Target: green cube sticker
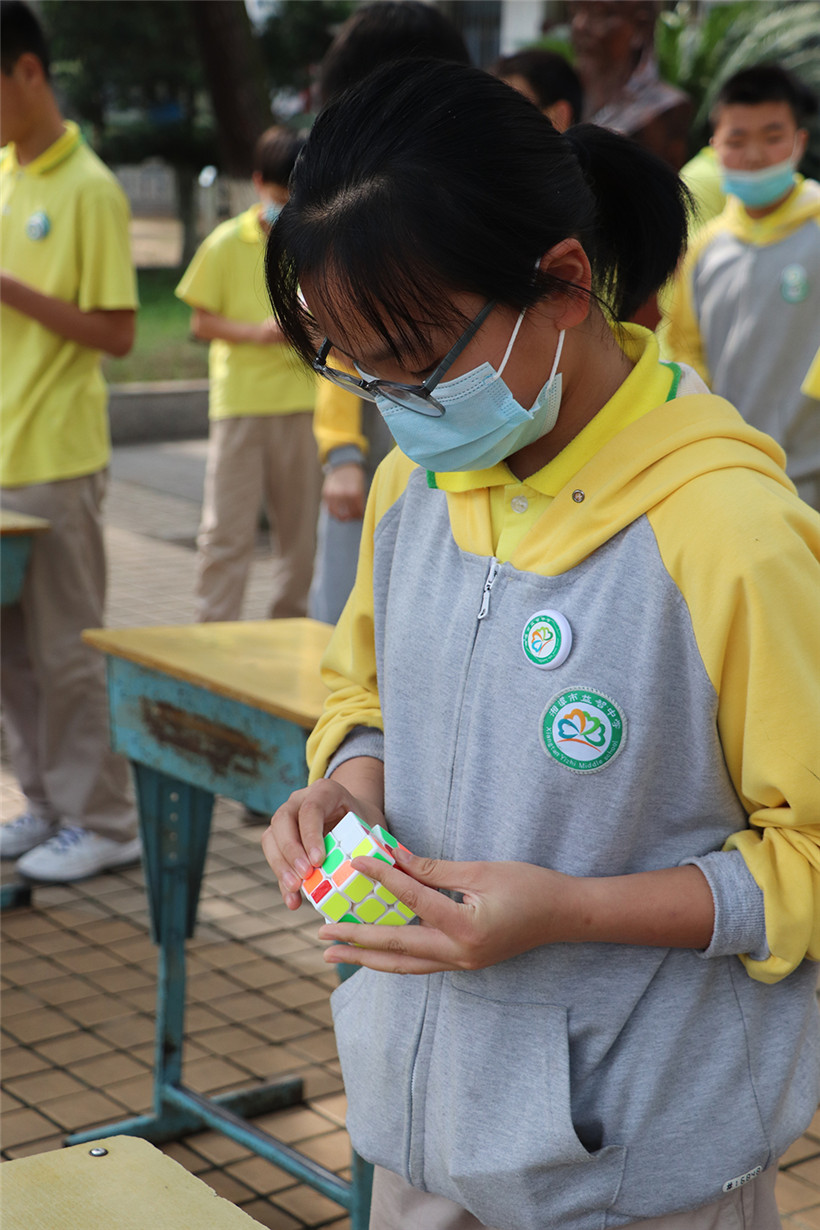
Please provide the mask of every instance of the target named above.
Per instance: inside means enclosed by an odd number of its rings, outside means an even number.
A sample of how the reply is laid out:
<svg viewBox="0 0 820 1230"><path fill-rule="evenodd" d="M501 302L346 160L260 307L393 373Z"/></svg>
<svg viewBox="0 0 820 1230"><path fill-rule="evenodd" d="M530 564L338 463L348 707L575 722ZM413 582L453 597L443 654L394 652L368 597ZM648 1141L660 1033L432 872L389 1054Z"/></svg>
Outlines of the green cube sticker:
<svg viewBox="0 0 820 1230"><path fill-rule="evenodd" d="M322 865L322 869L326 874L330 874L338 868L344 860L344 855L342 851L337 848L329 854Z"/></svg>

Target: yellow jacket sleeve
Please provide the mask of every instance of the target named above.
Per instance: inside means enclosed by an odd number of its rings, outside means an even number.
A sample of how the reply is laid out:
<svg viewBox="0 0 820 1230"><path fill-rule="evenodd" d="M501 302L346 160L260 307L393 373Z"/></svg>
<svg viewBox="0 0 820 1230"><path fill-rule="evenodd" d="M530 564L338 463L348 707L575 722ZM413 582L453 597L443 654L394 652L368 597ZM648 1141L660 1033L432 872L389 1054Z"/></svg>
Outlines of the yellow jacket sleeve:
<svg viewBox="0 0 820 1230"><path fill-rule="evenodd" d="M665 358L687 364L694 368L706 383L710 383L708 369L692 293L692 279L695 262L701 250L701 244L697 243L686 254L669 288L664 292L663 313L663 353Z"/></svg>
<svg viewBox="0 0 820 1230"><path fill-rule="evenodd" d="M378 687L374 633L373 566L373 543L375 529L382 517L401 495L415 465L395 448L380 465L372 483L364 519L356 579L352 592L337 624L322 662L322 678L331 691L325 709L308 741L307 754L311 782L323 777L334 753L349 734L357 727L369 727L384 731Z"/></svg>
<svg viewBox="0 0 820 1230"><path fill-rule="evenodd" d="M820 518L785 487L760 474L758 484L739 483L735 473L724 469L693 480L650 514L664 561L687 603L704 665L718 696L718 730L731 779L749 815L749 827L732 835L724 848L738 850L763 895L769 956L762 960L741 956L750 977L768 984L787 976L807 957L820 961L820 727L820 656L818 652L818 595L820 591ZM698 542L697 561L692 561L691 536ZM785 522L785 529L773 533L772 527Z"/></svg>
<svg viewBox="0 0 820 1230"><path fill-rule="evenodd" d="M324 464L330 452L336 448L354 445L366 456L368 451L368 442L362 431L361 399L325 379L320 379L314 414L314 434L317 442L320 462Z"/></svg>
<svg viewBox="0 0 820 1230"><path fill-rule="evenodd" d="M820 401L820 349L819 349L811 365L804 381L801 387L801 392L805 395Z"/></svg>

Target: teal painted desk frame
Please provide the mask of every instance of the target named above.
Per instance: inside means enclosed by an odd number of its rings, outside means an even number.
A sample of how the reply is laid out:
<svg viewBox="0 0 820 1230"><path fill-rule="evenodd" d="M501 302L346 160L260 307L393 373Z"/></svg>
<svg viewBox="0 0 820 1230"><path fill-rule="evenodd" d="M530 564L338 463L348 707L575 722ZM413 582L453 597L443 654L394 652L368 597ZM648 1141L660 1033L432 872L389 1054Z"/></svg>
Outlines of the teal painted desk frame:
<svg viewBox="0 0 820 1230"><path fill-rule="evenodd" d="M16 528L9 532L3 532L0 541L0 606L13 605L20 600L35 533L43 532L47 527L48 522L40 521L39 526L29 531ZM31 904L31 885L19 880L0 885L0 911ZM32 522L39 519L30 518Z"/></svg>
<svg viewBox="0 0 820 1230"><path fill-rule="evenodd" d="M109 697L113 747L130 758L135 775L153 940L159 947L153 1113L70 1135L65 1144L74 1145L112 1135L130 1134L158 1144L206 1128L218 1130L349 1210L352 1230L368 1230L372 1167L353 1153L350 1183L246 1120L303 1101L302 1080L292 1079L207 1098L181 1085L185 1003L185 940L193 935L215 794L235 799L256 810L271 812L305 782L305 747L307 731L286 720L153 669L108 654ZM271 880L272 903L276 889Z"/></svg>

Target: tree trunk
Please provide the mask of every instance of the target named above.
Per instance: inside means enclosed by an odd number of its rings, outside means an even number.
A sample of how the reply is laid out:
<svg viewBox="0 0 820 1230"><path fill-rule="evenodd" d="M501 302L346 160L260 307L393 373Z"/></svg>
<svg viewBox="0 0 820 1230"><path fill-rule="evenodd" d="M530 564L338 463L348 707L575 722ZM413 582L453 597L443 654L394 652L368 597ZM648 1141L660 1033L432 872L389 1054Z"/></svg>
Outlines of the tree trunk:
<svg viewBox="0 0 820 1230"><path fill-rule="evenodd" d="M223 160L222 173L245 179L251 175L253 148L257 138L272 122L261 53L253 33L245 5L241 0L191 0L189 8L200 49L218 128Z"/></svg>

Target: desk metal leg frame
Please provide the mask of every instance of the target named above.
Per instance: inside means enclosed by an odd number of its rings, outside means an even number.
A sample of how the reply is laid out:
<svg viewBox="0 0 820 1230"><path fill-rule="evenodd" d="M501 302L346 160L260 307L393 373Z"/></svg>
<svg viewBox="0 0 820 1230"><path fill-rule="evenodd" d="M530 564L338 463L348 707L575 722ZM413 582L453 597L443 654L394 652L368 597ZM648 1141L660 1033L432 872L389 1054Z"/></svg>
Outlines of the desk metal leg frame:
<svg viewBox="0 0 820 1230"><path fill-rule="evenodd" d="M302 1080L292 1079L206 1098L182 1086L181 1080L185 1001L185 942L193 933L213 807L212 794L141 765L134 763L140 808L140 820L154 940L159 946L153 1113L68 1136L66 1144L77 1144L112 1135L131 1134L159 1144L208 1127L220 1131L349 1210L352 1230L368 1230L372 1167L353 1153L351 1183L343 1179L246 1120L303 1101Z"/></svg>

